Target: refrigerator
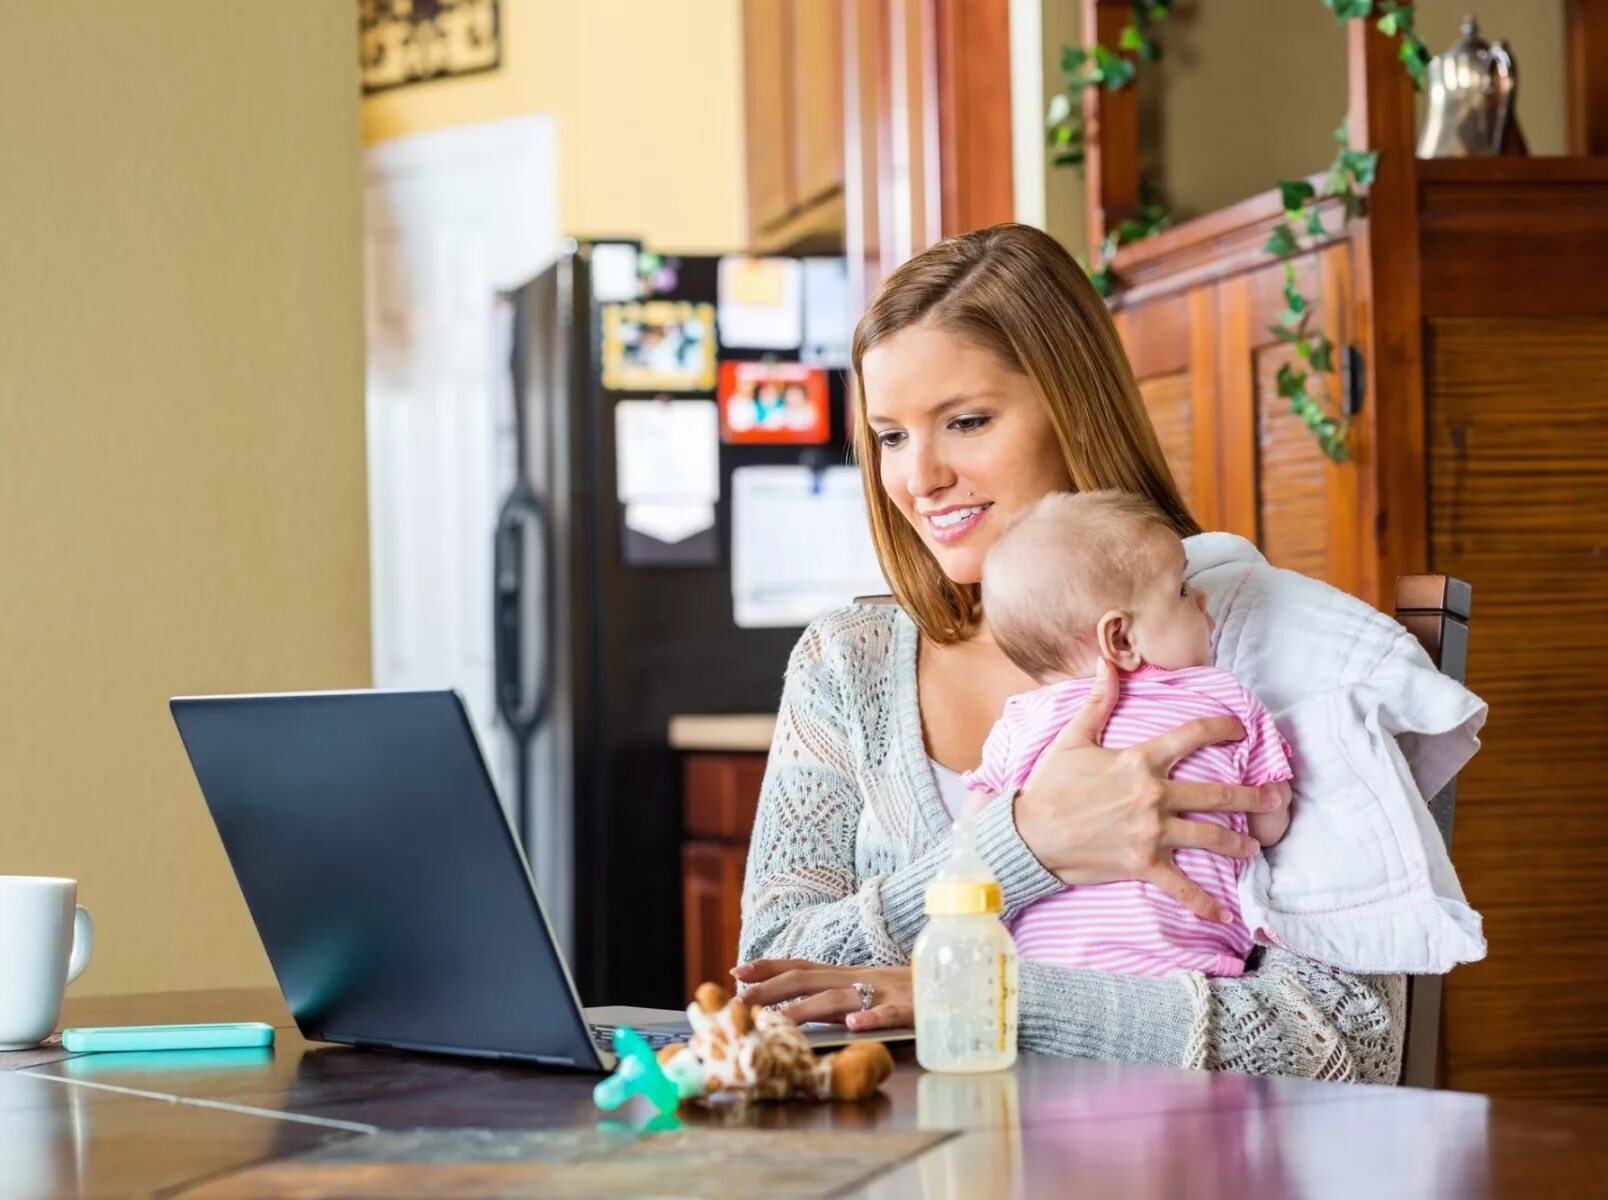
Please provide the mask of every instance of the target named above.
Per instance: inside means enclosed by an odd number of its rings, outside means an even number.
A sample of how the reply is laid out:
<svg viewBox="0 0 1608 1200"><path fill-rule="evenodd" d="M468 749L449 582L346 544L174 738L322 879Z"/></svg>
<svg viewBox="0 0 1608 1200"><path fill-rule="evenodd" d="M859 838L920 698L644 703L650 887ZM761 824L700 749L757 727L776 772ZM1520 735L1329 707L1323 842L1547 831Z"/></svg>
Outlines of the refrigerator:
<svg viewBox="0 0 1608 1200"><path fill-rule="evenodd" d="M601 304L594 301L593 260L599 244L571 241L552 265L500 298L495 308L497 360L507 364L501 389L504 495L497 521L491 580L498 724L513 765L506 800L584 1001L680 1007L683 997L679 765L667 742L668 719L679 713L771 713L778 705L787 657L802 627L742 629L734 623L730 554L731 471L746 465L847 463L842 371L830 372L830 437L824 445L720 445L715 526L685 547L703 562L638 566L641 533L625 527L618 495L615 406L655 395L603 386ZM682 255L655 260L672 268L653 272L651 295L659 299L715 304L719 257ZM721 359L763 357L720 345Z"/></svg>

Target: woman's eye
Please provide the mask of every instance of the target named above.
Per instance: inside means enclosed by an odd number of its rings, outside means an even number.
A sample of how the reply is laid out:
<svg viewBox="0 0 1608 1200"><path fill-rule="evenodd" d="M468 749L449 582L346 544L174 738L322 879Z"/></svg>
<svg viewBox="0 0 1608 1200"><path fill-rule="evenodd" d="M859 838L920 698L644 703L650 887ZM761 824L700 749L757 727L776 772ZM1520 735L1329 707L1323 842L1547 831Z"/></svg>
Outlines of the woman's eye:
<svg viewBox="0 0 1608 1200"><path fill-rule="evenodd" d="M898 440L903 436L900 432L882 432L877 435L877 441L883 448L888 449L896 447Z"/></svg>
<svg viewBox="0 0 1608 1200"><path fill-rule="evenodd" d="M950 428L963 433L970 433L980 428L991 419L987 416L965 416L957 418L950 423Z"/></svg>

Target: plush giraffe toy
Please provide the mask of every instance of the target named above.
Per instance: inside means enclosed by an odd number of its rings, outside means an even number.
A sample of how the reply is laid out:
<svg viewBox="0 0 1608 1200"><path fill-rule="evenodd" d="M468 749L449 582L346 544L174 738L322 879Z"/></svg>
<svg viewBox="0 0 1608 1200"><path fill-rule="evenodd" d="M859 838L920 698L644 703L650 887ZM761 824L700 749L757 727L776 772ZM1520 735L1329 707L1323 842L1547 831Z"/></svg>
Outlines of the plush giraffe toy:
<svg viewBox="0 0 1608 1200"><path fill-rule="evenodd" d="M794 1098L852 1101L872 1096L893 1071L893 1061L885 1044L871 1041L853 1043L835 1054L817 1057L802 1031L792 1020L776 1011L746 1005L713 983L701 984L686 1011L694 1033L687 1043L661 1048L657 1059L669 1076L702 1080L702 1097L748 1098L771 1101Z"/></svg>

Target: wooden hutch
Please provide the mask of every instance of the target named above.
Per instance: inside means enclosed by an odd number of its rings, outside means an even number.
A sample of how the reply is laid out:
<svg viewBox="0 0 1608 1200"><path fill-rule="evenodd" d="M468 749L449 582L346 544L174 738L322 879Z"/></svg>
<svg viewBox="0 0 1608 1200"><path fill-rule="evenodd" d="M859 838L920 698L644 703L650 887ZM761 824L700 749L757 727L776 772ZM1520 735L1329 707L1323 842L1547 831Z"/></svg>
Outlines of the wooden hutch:
<svg viewBox="0 0 1608 1200"><path fill-rule="evenodd" d="M1608 771L1608 334L1608 8L1591 0L1562 0L1568 13L1570 156L1417 161L1413 93L1391 41L1357 21L1347 29L1352 144L1381 154L1360 220L1290 258L1344 369L1325 388L1355 409L1349 462L1333 464L1278 395L1275 377L1290 351L1268 331L1282 305L1283 264L1261 251L1282 210L1277 192L1255 197L1122 249L1116 259L1115 317L1168 457L1202 524L1252 537L1274 563L1321 577L1389 611L1397 576L1432 571L1469 581L1475 606L1467 681L1492 707L1483 751L1462 775L1453 853L1471 901L1485 914L1491 954L1447 980L1441 1048L1442 1083L1501 1095L1584 1101L1608 1098L1608 808L1596 803ZM942 235L1010 218L1006 2L746 0L753 246L780 249L792 230L840 227L863 296L899 261ZM689 812L725 839L723 853L688 847L688 916L717 962L735 935L743 846L759 776L753 767L688 762ZM1134 210L1139 197L1137 96L1087 92L1089 244ZM1128 14L1128 0L1084 0L1087 29L1109 45ZM692 796L697 776L719 784L711 799Z"/></svg>

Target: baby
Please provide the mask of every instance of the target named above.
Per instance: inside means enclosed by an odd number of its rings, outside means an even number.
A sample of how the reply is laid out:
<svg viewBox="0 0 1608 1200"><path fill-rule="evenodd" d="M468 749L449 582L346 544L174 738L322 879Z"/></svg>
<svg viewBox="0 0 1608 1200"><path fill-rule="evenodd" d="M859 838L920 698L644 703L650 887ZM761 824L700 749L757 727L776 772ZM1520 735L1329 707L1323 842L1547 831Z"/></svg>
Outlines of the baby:
<svg viewBox="0 0 1608 1200"><path fill-rule="evenodd" d="M1199 717L1232 715L1246 730L1243 741L1207 746L1183 758L1171 772L1174 779L1279 787L1284 803L1269 813L1188 814L1188 819L1213 822L1253 836L1264 848L1280 840L1289 825L1289 752L1266 709L1228 673L1210 666L1212 621L1206 612L1206 595L1185 583L1186 556L1180 540L1146 501L1128 493L1103 491L1049 495L1004 530L984 561L983 610L994 638L1009 657L1043 686L1011 698L987 739L979 768L966 774L967 787L994 795L1023 785L1040 755L1090 695L1096 663L1102 657L1120 672L1120 695L1101 742L1108 748L1129 748ZM1130 975L1161 975L1187 969L1218 977L1241 975L1254 938L1240 918L1236 886L1240 862L1202 849L1184 848L1175 852L1176 866L1234 914L1226 925L1203 919L1152 885L1137 880L1074 886L1025 907L1010 925L1021 957Z"/></svg>

